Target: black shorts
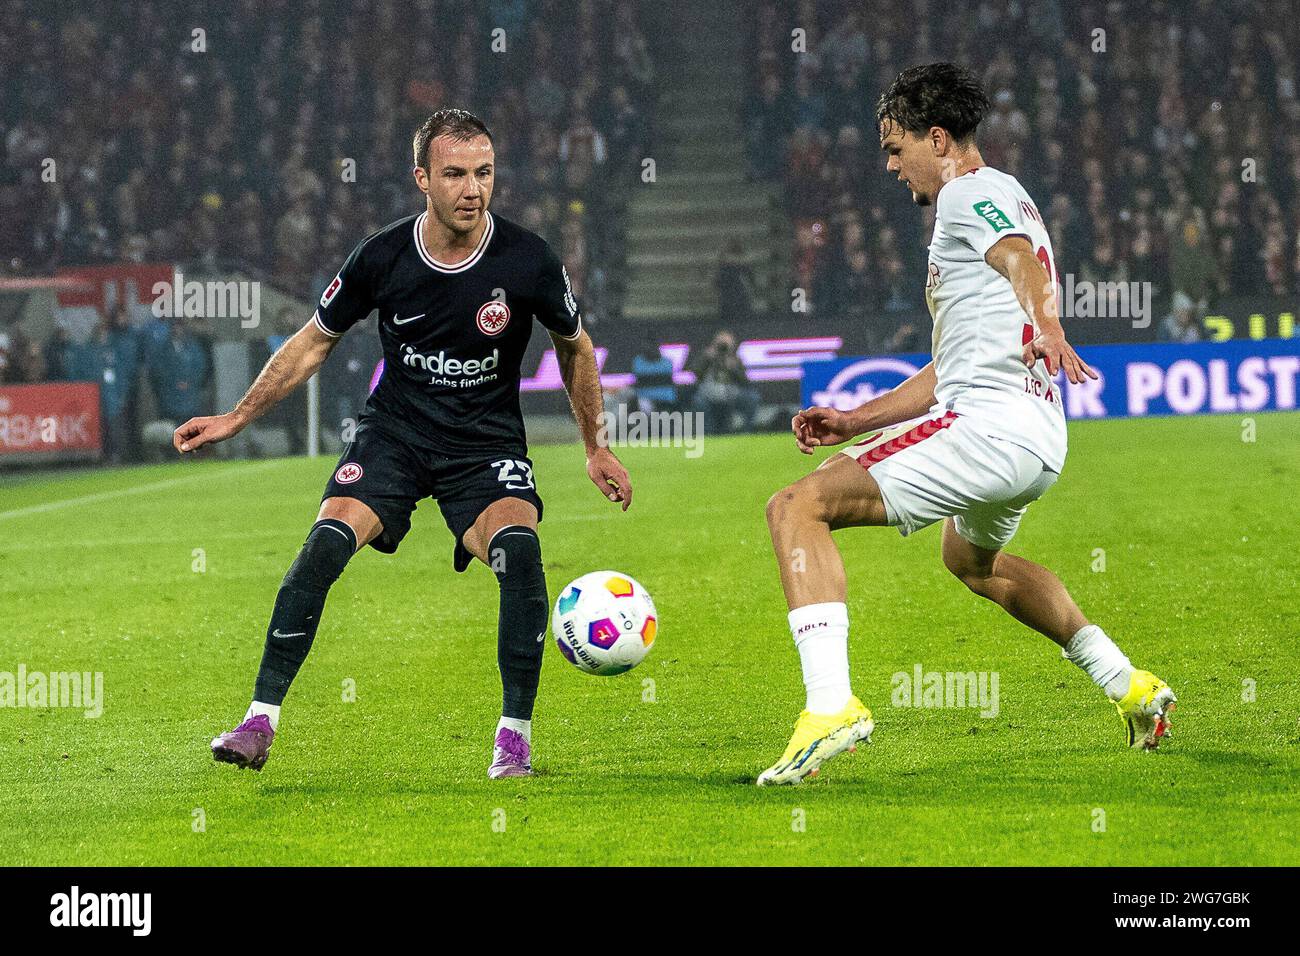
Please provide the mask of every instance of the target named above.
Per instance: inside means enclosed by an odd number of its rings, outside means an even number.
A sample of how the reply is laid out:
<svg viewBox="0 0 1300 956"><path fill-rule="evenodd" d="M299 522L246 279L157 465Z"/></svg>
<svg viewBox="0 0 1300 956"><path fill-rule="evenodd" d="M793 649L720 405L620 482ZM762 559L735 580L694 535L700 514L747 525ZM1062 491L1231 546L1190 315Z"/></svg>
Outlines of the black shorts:
<svg viewBox="0 0 1300 956"><path fill-rule="evenodd" d="M456 539L452 564L458 572L466 569L473 558L463 545L463 536L491 503L504 498L519 498L533 503L541 520L543 505L535 487L531 461L525 456L487 453L470 457L448 457L420 451L371 423L361 422L352 442L345 448L321 499L336 497L357 498L373 510L383 524L383 531L369 544L382 553L393 553L409 530L411 515L419 500L435 498L446 523Z"/></svg>

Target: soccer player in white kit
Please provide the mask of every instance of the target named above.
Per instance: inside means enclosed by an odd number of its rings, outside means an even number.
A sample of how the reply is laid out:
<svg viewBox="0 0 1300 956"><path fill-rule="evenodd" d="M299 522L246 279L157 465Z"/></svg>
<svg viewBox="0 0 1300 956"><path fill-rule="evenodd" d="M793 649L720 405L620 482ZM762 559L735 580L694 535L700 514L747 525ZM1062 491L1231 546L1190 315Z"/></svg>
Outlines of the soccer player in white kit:
<svg viewBox="0 0 1300 956"><path fill-rule="evenodd" d="M846 578L831 532L845 527L889 525L906 535L943 520L942 557L945 566L975 593L997 603L1018 620L1052 639L1116 704L1133 748L1152 750L1166 734L1175 698L1169 686L1149 672L1136 669L1103 630L1085 617L1054 572L1004 551L1028 505L1043 495L1058 478L1066 458L1066 422L1055 374L1061 369L1072 384L1097 375L1067 343L1056 309L1056 273L1049 236L1035 203L1013 177L984 165L973 135L990 103L973 74L951 63L913 67L901 73L877 104L880 140L888 165L920 206L937 205L924 294L933 318L932 362L896 388L848 412L814 406L791 420L799 451L859 440L771 498L766 512L807 692L806 705L783 757L759 776L758 785L797 783L871 734L872 715L851 691L847 653Z"/></svg>

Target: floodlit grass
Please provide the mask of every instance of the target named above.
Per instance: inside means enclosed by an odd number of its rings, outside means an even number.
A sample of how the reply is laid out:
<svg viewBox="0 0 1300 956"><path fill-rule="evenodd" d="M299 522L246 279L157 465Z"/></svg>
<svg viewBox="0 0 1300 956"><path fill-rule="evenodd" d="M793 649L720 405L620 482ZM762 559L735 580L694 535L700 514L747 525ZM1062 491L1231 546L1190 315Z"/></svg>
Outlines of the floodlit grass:
<svg viewBox="0 0 1300 956"><path fill-rule="evenodd" d="M361 553L332 593L312 655L290 695L269 763L260 775L212 762L207 743L244 714L274 593L313 518L331 462L196 463L0 480L0 670L103 672L103 715L91 720L75 709L0 708L0 864L1006 864L1153 865L1297 863L1300 594L1300 414L1257 415L1257 441L1243 442L1238 417L1074 423L1065 475L1029 513L1011 550L1051 566L1136 663L1168 679L1180 697L1173 739L1154 755L1127 752L1114 708L1054 646L970 594L941 567L937 527L905 540L886 528L838 533L849 571L853 685L878 721L874 744L828 765L818 780L793 789L756 789L752 779L780 754L802 702L802 686L762 514L769 494L812 467L783 436L707 439L699 459L671 449L624 449L635 484L635 507L621 515L588 484L578 446L535 447L536 474L548 508L541 532L551 594L589 569L622 569L650 588L662 616L658 642L644 665L616 679L581 675L548 646L534 733L535 779L489 781L485 775L500 700L495 648L497 585L487 568L451 571L451 538L431 501L422 505L398 556ZM891 707L891 674L924 670L998 673L999 712Z"/></svg>

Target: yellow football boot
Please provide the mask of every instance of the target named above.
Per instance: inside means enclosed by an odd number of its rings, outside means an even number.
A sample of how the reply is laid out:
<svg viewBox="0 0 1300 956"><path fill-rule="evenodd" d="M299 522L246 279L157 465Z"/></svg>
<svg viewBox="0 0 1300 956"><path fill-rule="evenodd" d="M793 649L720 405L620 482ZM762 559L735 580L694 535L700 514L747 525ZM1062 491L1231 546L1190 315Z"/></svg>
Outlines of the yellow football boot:
<svg viewBox="0 0 1300 956"><path fill-rule="evenodd" d="M1115 703L1126 729L1129 746L1134 749L1155 750L1158 746L1161 738L1170 736L1170 715L1175 707L1177 699L1169 686L1150 672L1139 670L1132 673L1128 693Z"/></svg>
<svg viewBox="0 0 1300 956"><path fill-rule="evenodd" d="M822 764L844 752L855 750L858 740L865 740L869 743L874 724L870 713L857 697L851 696L844 709L835 714L815 714L806 710L802 712L795 726L794 733L780 760L761 774L756 782L760 786L800 783L805 777L816 775Z"/></svg>

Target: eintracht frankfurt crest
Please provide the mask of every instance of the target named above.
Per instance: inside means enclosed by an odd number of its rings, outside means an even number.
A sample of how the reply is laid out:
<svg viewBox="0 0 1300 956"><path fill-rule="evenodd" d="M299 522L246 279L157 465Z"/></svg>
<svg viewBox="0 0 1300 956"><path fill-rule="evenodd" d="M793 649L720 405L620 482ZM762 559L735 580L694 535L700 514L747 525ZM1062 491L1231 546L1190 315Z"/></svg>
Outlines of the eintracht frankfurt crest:
<svg viewBox="0 0 1300 956"><path fill-rule="evenodd" d="M334 477L336 482L340 484L350 484L355 482L361 478L363 474L363 469L360 464L349 462L342 465L338 468Z"/></svg>
<svg viewBox="0 0 1300 956"><path fill-rule="evenodd" d="M486 335L494 336L500 333L508 324L510 317L510 310L505 303L495 300L491 300L480 307L477 313L476 320L479 329Z"/></svg>

